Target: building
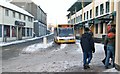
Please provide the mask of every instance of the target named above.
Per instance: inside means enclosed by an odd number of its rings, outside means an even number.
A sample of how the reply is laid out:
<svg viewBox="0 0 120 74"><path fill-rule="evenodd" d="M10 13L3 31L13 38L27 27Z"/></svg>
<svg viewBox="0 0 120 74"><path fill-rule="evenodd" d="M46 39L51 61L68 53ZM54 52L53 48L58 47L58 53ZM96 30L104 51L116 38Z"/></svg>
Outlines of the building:
<svg viewBox="0 0 120 74"><path fill-rule="evenodd" d="M89 27L94 34L94 38L98 39L96 40L100 39L104 38L104 37L107 33L107 25L109 24L116 28L116 46L115 50L116 48L115 55L115 68L120 71L120 54L119 56L120 52L119 54L120 48L120 20L119 22L120 18L118 17L120 17L120 0L77 0L69 9L68 8L69 14L67 15L68 19L68 23L71 23L75 25L76 34L79 34L80 37L82 33L83 35L83 28L85 27ZM118 3L117 1L118 1L119 1ZM85 2L86 1L88 2Z"/></svg>
<svg viewBox="0 0 120 74"><path fill-rule="evenodd" d="M31 38L32 37L33 29L33 22L34 18L31 14L24 10L12 4L6 2L2 2L1 0L0 5L0 42L7 41L18 40L27 38Z"/></svg>
<svg viewBox="0 0 120 74"><path fill-rule="evenodd" d="M105 0L99 1L101 0L97 1L99 0L88 0L88 2L83 2L86 0L78 0L68 9L69 13L67 16L68 18L68 23L70 23L75 24L76 34L77 34L81 35L83 32L83 28L86 27L90 27L93 33L94 33L94 37L98 39L101 39L106 35L107 31L107 24L109 23L114 26L116 25L116 10L115 6L116 8L115 0Z"/></svg>
<svg viewBox="0 0 120 74"><path fill-rule="evenodd" d="M11 3L16 5L22 8L27 11L33 15L35 20L34 25L34 31L37 37L38 36L46 35L47 27L47 14L42 10L40 6L35 3L31 0L12 0Z"/></svg>

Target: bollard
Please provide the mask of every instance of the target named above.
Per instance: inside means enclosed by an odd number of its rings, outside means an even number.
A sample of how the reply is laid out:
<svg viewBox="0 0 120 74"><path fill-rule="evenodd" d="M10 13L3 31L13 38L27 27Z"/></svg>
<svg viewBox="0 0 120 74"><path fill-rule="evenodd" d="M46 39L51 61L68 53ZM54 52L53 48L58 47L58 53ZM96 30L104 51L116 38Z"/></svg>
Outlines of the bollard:
<svg viewBox="0 0 120 74"><path fill-rule="evenodd" d="M43 39L43 44L47 44L47 38L45 36Z"/></svg>

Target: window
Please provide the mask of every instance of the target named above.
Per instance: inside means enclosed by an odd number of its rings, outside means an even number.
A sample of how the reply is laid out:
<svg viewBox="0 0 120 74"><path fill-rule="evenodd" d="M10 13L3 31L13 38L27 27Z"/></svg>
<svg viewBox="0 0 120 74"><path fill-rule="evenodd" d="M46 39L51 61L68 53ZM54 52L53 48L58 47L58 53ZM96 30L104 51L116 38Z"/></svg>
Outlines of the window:
<svg viewBox="0 0 120 74"><path fill-rule="evenodd" d="M24 20L26 20L26 16L24 14Z"/></svg>
<svg viewBox="0 0 120 74"><path fill-rule="evenodd" d="M106 2L106 13L110 12L109 11L109 6L110 8L109 3L110 2Z"/></svg>
<svg viewBox="0 0 120 74"><path fill-rule="evenodd" d="M98 16L98 5L96 8L96 16Z"/></svg>
<svg viewBox="0 0 120 74"><path fill-rule="evenodd" d="M4 37L10 37L10 26L4 25Z"/></svg>
<svg viewBox="0 0 120 74"><path fill-rule="evenodd" d="M17 32L16 34L17 30L15 26L12 26L12 37L16 37L16 36Z"/></svg>
<svg viewBox="0 0 120 74"><path fill-rule="evenodd" d="M70 21L67 22L70 23Z"/></svg>
<svg viewBox="0 0 120 74"><path fill-rule="evenodd" d="M88 16L89 12L87 10L87 20L88 18L89 14Z"/></svg>
<svg viewBox="0 0 120 74"><path fill-rule="evenodd" d="M21 14L19 12L19 19L21 19Z"/></svg>
<svg viewBox="0 0 120 74"><path fill-rule="evenodd" d="M98 34L98 24L96 24L96 34Z"/></svg>
<svg viewBox="0 0 120 74"><path fill-rule="evenodd" d="M80 22L79 21L79 17L80 16L76 17L76 23Z"/></svg>
<svg viewBox="0 0 120 74"><path fill-rule="evenodd" d="M74 23L76 23L76 19L74 17Z"/></svg>
<svg viewBox="0 0 120 74"><path fill-rule="evenodd" d="M13 16L15 19L15 11L13 11Z"/></svg>
<svg viewBox="0 0 120 74"><path fill-rule="evenodd" d="M103 22L102 24L101 22L100 27L101 34L103 34Z"/></svg>
<svg viewBox="0 0 120 74"><path fill-rule="evenodd" d="M32 22L32 17L29 17L28 15L28 21L31 22Z"/></svg>
<svg viewBox="0 0 120 74"><path fill-rule="evenodd" d="M29 36L29 28L27 28L27 36Z"/></svg>
<svg viewBox="0 0 120 74"><path fill-rule="evenodd" d="M104 7L102 3L100 6L100 15L104 13Z"/></svg>
<svg viewBox="0 0 120 74"><path fill-rule="evenodd" d="M30 36L32 36L32 28L30 28Z"/></svg>
<svg viewBox="0 0 120 74"><path fill-rule="evenodd" d="M86 19L85 16L86 14L84 12L84 21Z"/></svg>
<svg viewBox="0 0 120 74"><path fill-rule="evenodd" d="M7 9L5 9L5 15L8 16L9 16L9 10Z"/></svg>
<svg viewBox="0 0 120 74"><path fill-rule="evenodd" d="M25 28L23 26L22 31L22 36L25 37Z"/></svg>
<svg viewBox="0 0 120 74"><path fill-rule="evenodd" d="M80 21L82 21L82 13L80 16Z"/></svg>
<svg viewBox="0 0 120 74"><path fill-rule="evenodd" d="M2 37L2 25L0 25L0 37Z"/></svg>
<svg viewBox="0 0 120 74"><path fill-rule="evenodd" d="M92 8L90 11L90 18L92 18Z"/></svg>

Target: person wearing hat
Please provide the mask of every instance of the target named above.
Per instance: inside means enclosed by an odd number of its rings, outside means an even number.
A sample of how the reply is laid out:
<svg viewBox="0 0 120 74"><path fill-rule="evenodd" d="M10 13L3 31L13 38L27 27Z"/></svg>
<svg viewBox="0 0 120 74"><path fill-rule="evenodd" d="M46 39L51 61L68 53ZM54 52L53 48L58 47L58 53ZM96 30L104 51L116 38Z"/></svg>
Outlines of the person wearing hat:
<svg viewBox="0 0 120 74"><path fill-rule="evenodd" d="M81 41L81 45L83 53L83 61L84 65L83 63L84 69L87 69L91 67L89 65L92 59L92 51L94 54L95 50L94 45L94 41L91 34L90 35L89 28L84 28L84 34L82 34Z"/></svg>

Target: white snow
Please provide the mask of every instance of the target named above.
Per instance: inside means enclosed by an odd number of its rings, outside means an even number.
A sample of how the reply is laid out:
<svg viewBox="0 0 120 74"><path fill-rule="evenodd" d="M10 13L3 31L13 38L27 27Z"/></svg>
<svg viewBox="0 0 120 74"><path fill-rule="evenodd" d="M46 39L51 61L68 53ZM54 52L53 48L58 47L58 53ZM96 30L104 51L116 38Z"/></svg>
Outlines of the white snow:
<svg viewBox="0 0 120 74"><path fill-rule="evenodd" d="M104 51L104 45L99 43L95 43L94 46L95 44L95 53L105 52ZM80 44L80 40L76 40L76 44L80 47L76 50L82 53L82 49Z"/></svg>
<svg viewBox="0 0 120 74"><path fill-rule="evenodd" d="M29 16L34 17L34 16L29 13L21 8L15 5L8 2L0 1L0 6L2 6L6 8L8 8L15 11L25 14Z"/></svg>
<svg viewBox="0 0 120 74"><path fill-rule="evenodd" d="M64 49L67 45L68 44L61 44L60 47L60 49Z"/></svg>
<svg viewBox="0 0 120 74"><path fill-rule="evenodd" d="M82 48L80 44L80 40L76 40L76 44L77 44L79 48L76 50L81 53L82 53Z"/></svg>
<svg viewBox="0 0 120 74"><path fill-rule="evenodd" d="M110 68L112 69L108 69L102 72L119 72L114 68Z"/></svg>
<svg viewBox="0 0 120 74"><path fill-rule="evenodd" d="M38 44L31 45L27 47L22 50L23 53L30 53L41 50L42 47L44 49L49 47L52 46L53 42L51 42L47 44L38 43Z"/></svg>

